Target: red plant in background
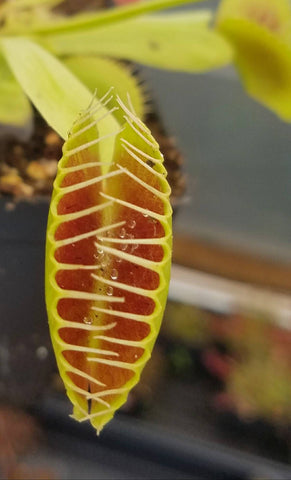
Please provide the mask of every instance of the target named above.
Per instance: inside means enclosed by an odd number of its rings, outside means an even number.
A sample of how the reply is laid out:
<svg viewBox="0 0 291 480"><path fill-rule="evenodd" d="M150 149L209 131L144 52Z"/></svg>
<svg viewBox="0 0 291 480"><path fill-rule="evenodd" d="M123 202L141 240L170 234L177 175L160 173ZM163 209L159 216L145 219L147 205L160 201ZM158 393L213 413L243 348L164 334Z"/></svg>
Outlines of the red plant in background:
<svg viewBox="0 0 291 480"><path fill-rule="evenodd" d="M205 349L202 356L203 364L212 375L224 382L224 391L215 396L214 404L218 409L235 412L242 418L262 418L276 424L285 424L291 421L290 397L291 393L291 332L286 330L263 318L239 315L221 318L212 317L210 324L211 337L214 344L221 344L227 352L223 354L217 347L211 346Z"/></svg>
<svg viewBox="0 0 291 480"><path fill-rule="evenodd" d="M202 361L207 370L214 376L223 381L226 381L230 374L233 368L233 364L234 362L232 357L226 354L222 354L219 350L214 347L212 348L210 347L203 352L202 357Z"/></svg>
<svg viewBox="0 0 291 480"><path fill-rule="evenodd" d="M53 472L49 469L45 468L28 466L24 463L19 461L19 457L25 454L28 455L34 452L40 440L40 430L33 418L27 414L19 410L6 406L0 406L0 477L9 480L52 480L56 478Z"/></svg>

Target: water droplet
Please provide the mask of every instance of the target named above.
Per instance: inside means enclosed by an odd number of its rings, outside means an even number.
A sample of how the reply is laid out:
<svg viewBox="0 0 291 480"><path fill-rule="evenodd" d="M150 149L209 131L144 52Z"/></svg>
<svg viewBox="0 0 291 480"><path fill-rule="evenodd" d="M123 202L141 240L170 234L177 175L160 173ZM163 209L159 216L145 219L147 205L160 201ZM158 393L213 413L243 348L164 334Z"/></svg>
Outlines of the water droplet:
<svg viewBox="0 0 291 480"><path fill-rule="evenodd" d="M119 257L116 258L116 263L121 263L122 261L123 260Z"/></svg>
<svg viewBox="0 0 291 480"><path fill-rule="evenodd" d="M46 359L48 355L48 351L46 347L44 346L39 346L36 350L36 355L39 360L44 360Z"/></svg>
<svg viewBox="0 0 291 480"><path fill-rule="evenodd" d="M97 246L97 251L99 254L103 254L103 248L101 246Z"/></svg>
<svg viewBox="0 0 291 480"><path fill-rule="evenodd" d="M111 274L111 278L112 280L116 280L118 277L118 273L117 269L112 269Z"/></svg>
<svg viewBox="0 0 291 480"><path fill-rule="evenodd" d="M124 251L126 251L128 247L128 244L122 244L121 246L121 250Z"/></svg>
<svg viewBox="0 0 291 480"><path fill-rule="evenodd" d="M91 325L93 321L91 317L90 316L86 316L83 318L83 322L86 324Z"/></svg>
<svg viewBox="0 0 291 480"><path fill-rule="evenodd" d="M107 289L106 293L108 296L112 296L113 294L113 287L112 286L108 286Z"/></svg>
<svg viewBox="0 0 291 480"><path fill-rule="evenodd" d="M148 214L144 214L142 215L146 218L150 216Z"/></svg>
<svg viewBox="0 0 291 480"><path fill-rule="evenodd" d="M134 229L136 225L136 221L134 219L130 219L127 223L129 228L133 229L133 227Z"/></svg>
<svg viewBox="0 0 291 480"><path fill-rule="evenodd" d="M119 237L121 238L125 238L126 234L126 232L125 228L123 228L120 230Z"/></svg>
<svg viewBox="0 0 291 480"><path fill-rule="evenodd" d="M95 253L94 252L93 258L94 256L94 259L98 260L99 258L99 254Z"/></svg>

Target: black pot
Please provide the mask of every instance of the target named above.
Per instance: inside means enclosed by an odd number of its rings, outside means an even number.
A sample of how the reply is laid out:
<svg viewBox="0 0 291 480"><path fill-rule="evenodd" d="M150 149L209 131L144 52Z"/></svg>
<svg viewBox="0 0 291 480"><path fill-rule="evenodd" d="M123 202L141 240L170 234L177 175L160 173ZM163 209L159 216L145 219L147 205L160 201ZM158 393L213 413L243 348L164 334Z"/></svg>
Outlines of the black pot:
<svg viewBox="0 0 291 480"><path fill-rule="evenodd" d="M54 359L50 343L44 297L44 276L45 234L49 202L45 200L37 199L31 202L20 202L13 205L10 200L0 198L0 205L0 317L1 325L0 348L0 400L21 406L26 406L32 404L44 389L49 381L49 376L54 367Z"/></svg>

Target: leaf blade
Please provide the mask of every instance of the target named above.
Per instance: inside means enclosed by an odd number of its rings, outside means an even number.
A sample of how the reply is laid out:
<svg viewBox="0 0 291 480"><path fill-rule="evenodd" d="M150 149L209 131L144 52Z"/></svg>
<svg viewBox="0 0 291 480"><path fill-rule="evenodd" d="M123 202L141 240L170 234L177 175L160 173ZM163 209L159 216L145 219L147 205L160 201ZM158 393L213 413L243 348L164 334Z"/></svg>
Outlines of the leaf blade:
<svg viewBox="0 0 291 480"><path fill-rule="evenodd" d="M0 53L0 75L1 79L0 88L0 123L18 126L20 127L25 125L32 119L32 110L29 101L16 80L13 76L3 56Z"/></svg>
<svg viewBox="0 0 291 480"><path fill-rule="evenodd" d="M160 68L184 71L204 71L226 65L232 60L232 50L227 41L219 34L208 27L211 17L210 12L151 16L128 20L102 28L76 33L51 36L46 39L46 44L49 49L58 54L99 54L119 58L125 58L140 63Z"/></svg>
<svg viewBox="0 0 291 480"><path fill-rule="evenodd" d="M25 92L49 124L66 140L69 129L77 115L89 105L92 99L92 94L61 62L41 47L28 39L18 38L6 38L1 40L3 51L10 66L17 79ZM120 126L112 115L108 115L100 124L100 131L103 136ZM109 150L113 148L112 143L109 138L107 144ZM107 109L101 109L100 115L107 113ZM104 159L106 155L106 151L104 151Z"/></svg>
<svg viewBox="0 0 291 480"><path fill-rule="evenodd" d="M4 53L8 62L16 77L26 93L49 124L64 138L66 138L69 127L72 123L72 119L76 117L76 113L89 103L90 99L90 94L84 86L69 73L65 69L60 62L36 44L26 39L15 38L1 40Z"/></svg>

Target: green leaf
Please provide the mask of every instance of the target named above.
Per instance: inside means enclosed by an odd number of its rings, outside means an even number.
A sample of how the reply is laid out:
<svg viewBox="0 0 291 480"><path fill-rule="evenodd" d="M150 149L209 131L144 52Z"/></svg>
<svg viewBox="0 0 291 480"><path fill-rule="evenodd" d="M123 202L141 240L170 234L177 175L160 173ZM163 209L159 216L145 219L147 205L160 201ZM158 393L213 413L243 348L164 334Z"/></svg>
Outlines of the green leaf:
<svg viewBox="0 0 291 480"><path fill-rule="evenodd" d="M68 131L79 113L86 108L92 99L92 95L88 89L58 60L42 48L29 40L21 38L3 38L1 41L4 53L11 68L20 84L25 92L46 120L63 138L67 138ZM105 118L99 125L100 135L105 135L113 129L118 129L118 124L111 115ZM97 114L101 115L105 113L107 109L103 109Z"/></svg>
<svg viewBox="0 0 291 480"><path fill-rule="evenodd" d="M103 97L110 87L114 85L115 92L125 104L128 100L127 95L129 94L132 105L138 117L143 118L145 113L144 96L142 87L139 83L137 77L132 74L129 67L124 64L111 59L96 57L87 57L81 56L64 59L64 63L93 93L97 88L97 93L99 98ZM118 109L114 114L120 123L124 122L122 110Z"/></svg>
<svg viewBox="0 0 291 480"><path fill-rule="evenodd" d="M203 71L229 64L232 57L232 51L227 41L214 31L210 29L208 25L212 16L210 11L196 13L150 16L128 20L101 28L75 33L50 36L47 40L46 46L57 54L99 54L128 59L155 67L183 71Z"/></svg>
<svg viewBox="0 0 291 480"><path fill-rule="evenodd" d="M0 53L0 76L1 80L0 85L0 123L5 124L9 124L17 126L24 126L31 119L32 111L30 104L22 89L13 76L3 56Z"/></svg>

